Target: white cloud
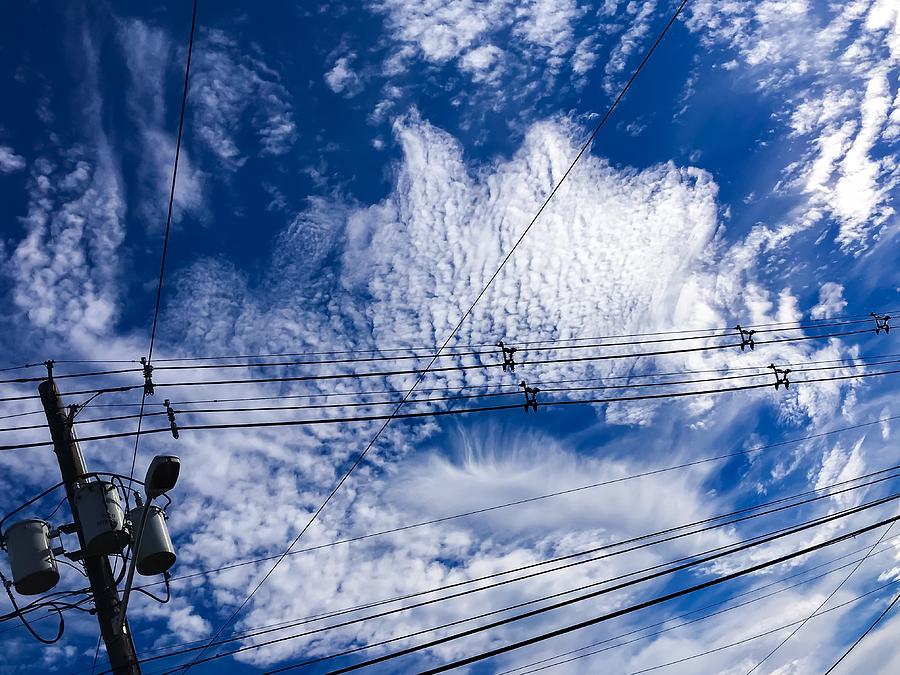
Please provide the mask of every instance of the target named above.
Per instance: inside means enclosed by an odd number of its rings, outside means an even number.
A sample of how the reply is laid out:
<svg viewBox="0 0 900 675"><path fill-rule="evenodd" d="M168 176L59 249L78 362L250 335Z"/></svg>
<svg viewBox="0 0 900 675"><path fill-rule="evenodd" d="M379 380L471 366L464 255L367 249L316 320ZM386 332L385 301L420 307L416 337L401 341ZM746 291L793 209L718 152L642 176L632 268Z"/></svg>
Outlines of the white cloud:
<svg viewBox="0 0 900 675"><path fill-rule="evenodd" d="M810 310L810 316L814 319L827 319L840 315L847 306L847 302L843 296L844 289L843 285L833 282L826 282L820 287L819 296L819 303Z"/></svg>
<svg viewBox="0 0 900 675"><path fill-rule="evenodd" d="M359 92L361 87L360 79L356 72L352 69L351 65L355 57L352 53L345 56L339 57L335 62L331 70L326 73L324 77L327 84L334 92L339 94L344 93L348 96L352 96Z"/></svg>
<svg viewBox="0 0 900 675"><path fill-rule="evenodd" d="M837 4L825 11L818 4L799 0L764 0L760 2L700 2L691 4L687 24L709 48L724 47L738 56L743 69L760 91L779 92L786 102L783 113L795 137L805 144L804 156L785 171L792 187L809 200L801 222L807 228L827 216L838 223L838 241L845 250L859 252L876 239L894 213L891 196L900 184L900 171L891 151L895 139L890 81L895 81L900 73L900 24L896 3L886 0L859 0Z"/></svg>
<svg viewBox="0 0 900 675"><path fill-rule="evenodd" d="M245 122L244 117L249 113L260 147L259 154L266 156L283 155L290 150L297 138L297 131L290 96L279 75L259 57L242 52L237 42L222 30L214 29L206 31L196 50L195 63L192 68L191 100L196 133L205 145L228 167L239 168L246 160L245 151L238 147L237 134Z"/></svg>
<svg viewBox="0 0 900 675"><path fill-rule="evenodd" d="M15 153L11 147L0 144L0 173L7 174L13 173L21 170L26 167L26 161L23 157Z"/></svg>

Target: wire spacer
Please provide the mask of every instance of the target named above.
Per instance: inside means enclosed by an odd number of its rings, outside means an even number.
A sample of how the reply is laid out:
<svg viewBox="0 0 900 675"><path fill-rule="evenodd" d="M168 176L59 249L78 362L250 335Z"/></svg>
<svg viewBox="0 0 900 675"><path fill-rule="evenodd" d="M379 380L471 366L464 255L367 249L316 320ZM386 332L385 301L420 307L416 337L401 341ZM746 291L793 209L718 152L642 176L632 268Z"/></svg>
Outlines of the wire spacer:
<svg viewBox="0 0 900 675"><path fill-rule="evenodd" d="M515 370L514 352L519 351L514 347L507 347L502 340L497 343L497 346L501 348L503 360L502 366L503 372L509 371L511 372Z"/></svg>
<svg viewBox="0 0 900 675"><path fill-rule="evenodd" d="M734 327L739 333L741 341L740 347L743 352L748 345L752 351L755 346L752 336L757 332L754 330L744 330L739 323Z"/></svg>
<svg viewBox="0 0 900 675"><path fill-rule="evenodd" d="M528 387L525 381L521 381L519 386L522 387L525 397L525 402L524 406L526 414L530 408L536 412L538 408L538 404L536 398L541 389Z"/></svg>
<svg viewBox="0 0 900 675"><path fill-rule="evenodd" d="M153 366L147 362L146 358L142 357L141 356L140 361L143 367L144 387L144 396L152 396L154 393L154 387L152 379Z"/></svg>
<svg viewBox="0 0 900 675"><path fill-rule="evenodd" d="M774 384L774 387L777 391L782 384L787 390L790 383L788 379L788 374L792 371L789 369L779 369L773 364L768 365L773 371L776 380Z"/></svg>
<svg viewBox="0 0 900 675"><path fill-rule="evenodd" d="M875 331L877 336L883 329L886 334L890 334L890 327L889 322L891 318L889 315L880 315L873 312L869 314L875 320Z"/></svg>
<svg viewBox="0 0 900 675"><path fill-rule="evenodd" d="M169 398L164 400L164 405L166 409L166 413L169 421L172 434L175 439L179 439L179 433L175 417L175 412L171 407Z"/></svg>

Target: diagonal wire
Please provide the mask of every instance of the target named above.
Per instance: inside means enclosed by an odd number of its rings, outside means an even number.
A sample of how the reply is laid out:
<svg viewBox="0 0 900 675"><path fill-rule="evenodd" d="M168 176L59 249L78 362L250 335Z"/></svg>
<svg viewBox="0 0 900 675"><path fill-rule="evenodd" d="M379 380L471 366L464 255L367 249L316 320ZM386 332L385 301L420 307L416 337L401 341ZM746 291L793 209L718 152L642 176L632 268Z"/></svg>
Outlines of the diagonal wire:
<svg viewBox="0 0 900 675"><path fill-rule="evenodd" d="M147 362L148 366L151 363L158 323L168 246L172 220L177 176L183 132L187 100L189 88L189 78L196 22L197 7L198 1L193 0L191 24L185 69L184 83L175 152L167 214L156 297ZM129 487L133 478L147 393L145 388L141 401L131 465L129 475Z"/></svg>
<svg viewBox="0 0 900 675"><path fill-rule="evenodd" d="M893 521L885 530L863 558L856 565L841 581L821 603L805 618L777 645L761 660L748 671L746 675L750 675L772 656L798 632L804 627L806 623L822 610L822 609L869 557L893 527L895 523Z"/></svg>
<svg viewBox="0 0 900 675"><path fill-rule="evenodd" d="M534 216L466 311L411 387L407 391L403 398L350 467L343 475L319 507L284 552L207 643L207 647L219 637L224 630L243 609L297 543L364 458L386 429L393 418L408 399L441 354L453 339L534 225L604 126L684 8L689 0L682 0L672 16L629 79L594 129L565 172L546 198ZM184 669L185 674L203 654L204 647Z"/></svg>
<svg viewBox="0 0 900 675"><path fill-rule="evenodd" d="M900 598L900 593L893 598L893 600L866 630L847 650L825 673L824 675L829 675L860 643L877 625L887 614L890 611Z"/></svg>

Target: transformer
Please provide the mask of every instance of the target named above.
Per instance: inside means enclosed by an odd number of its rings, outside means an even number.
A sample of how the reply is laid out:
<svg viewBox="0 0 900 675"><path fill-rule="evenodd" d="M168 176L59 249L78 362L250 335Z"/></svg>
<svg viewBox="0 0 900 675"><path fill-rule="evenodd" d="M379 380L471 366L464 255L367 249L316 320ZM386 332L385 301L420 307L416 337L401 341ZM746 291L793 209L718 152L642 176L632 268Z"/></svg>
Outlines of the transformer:
<svg viewBox="0 0 900 675"><path fill-rule="evenodd" d="M84 536L86 555L110 555L120 553L129 540L129 534L124 528L124 513L117 490L111 483L101 481L87 482L75 489L75 503Z"/></svg>
<svg viewBox="0 0 900 675"><path fill-rule="evenodd" d="M9 554L14 586L17 592L23 595L35 595L43 593L51 589L58 583L60 576L50 543L49 526L45 521L37 519L27 519L14 524L4 534L5 544Z"/></svg>
<svg viewBox="0 0 900 675"><path fill-rule="evenodd" d="M136 558L136 571L143 576L152 576L164 573L175 563L176 557L171 539L168 530L164 513L161 508L152 505L133 508L129 513L135 538L137 538L144 508L149 508Z"/></svg>

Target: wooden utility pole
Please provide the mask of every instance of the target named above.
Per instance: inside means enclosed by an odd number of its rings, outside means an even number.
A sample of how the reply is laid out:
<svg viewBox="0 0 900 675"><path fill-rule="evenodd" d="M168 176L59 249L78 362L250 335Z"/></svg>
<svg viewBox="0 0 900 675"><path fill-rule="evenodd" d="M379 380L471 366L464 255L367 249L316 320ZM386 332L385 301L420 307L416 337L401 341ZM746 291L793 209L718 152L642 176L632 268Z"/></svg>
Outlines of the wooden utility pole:
<svg viewBox="0 0 900 675"><path fill-rule="evenodd" d="M113 672L117 675L140 675L140 669L127 620L123 620L121 604L115 578L108 557L104 555L88 555L82 527L75 499L76 486L86 481L87 469L58 389L50 372L48 378L39 385L39 392L48 423L68 501L81 547L84 566L90 583L101 633Z"/></svg>

